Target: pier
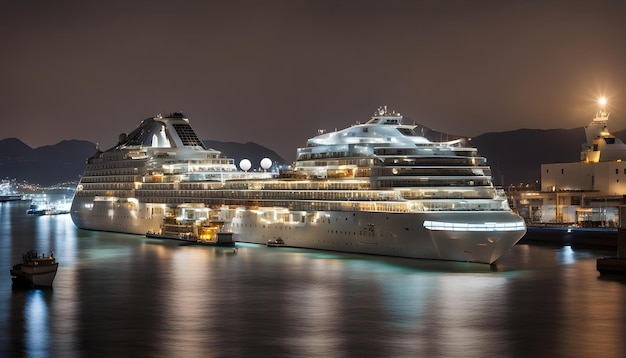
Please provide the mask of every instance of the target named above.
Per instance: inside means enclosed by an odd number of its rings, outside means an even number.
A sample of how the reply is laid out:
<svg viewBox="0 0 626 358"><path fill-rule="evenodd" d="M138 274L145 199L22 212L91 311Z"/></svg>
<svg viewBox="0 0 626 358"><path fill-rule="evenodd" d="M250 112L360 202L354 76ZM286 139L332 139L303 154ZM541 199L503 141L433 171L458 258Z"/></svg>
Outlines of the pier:
<svg viewBox="0 0 626 358"><path fill-rule="evenodd" d="M606 257L597 259L597 270L602 274L619 274L626 275L626 222L625 224L626 216L626 206L622 205L619 208L620 221L617 238L617 253L616 257Z"/></svg>

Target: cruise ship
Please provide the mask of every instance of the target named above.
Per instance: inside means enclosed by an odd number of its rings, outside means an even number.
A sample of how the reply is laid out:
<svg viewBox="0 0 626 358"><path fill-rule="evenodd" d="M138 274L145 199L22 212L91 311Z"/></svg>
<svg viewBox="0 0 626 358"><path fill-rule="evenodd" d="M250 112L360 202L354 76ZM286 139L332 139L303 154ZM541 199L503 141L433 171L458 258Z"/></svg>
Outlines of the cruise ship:
<svg viewBox="0 0 626 358"><path fill-rule="evenodd" d="M192 235L200 240L211 240L220 232L231 232L235 241L262 244L280 239L286 246L304 248L413 258L473 262L491 264L515 245L526 232L525 221L511 210L504 192L493 185L490 170L486 160L462 138L437 142L426 139L414 124L407 124L401 114L388 110L386 106L378 109L368 121L330 132L321 131L297 151L296 160L288 170L274 172L272 160L264 159L259 169L250 170L251 163L243 159L239 164L204 145L181 112L146 119L128 135L120 135L118 144L105 151L98 150L87 160L86 169L78 185L71 209L71 217L78 228L137 234Z"/></svg>

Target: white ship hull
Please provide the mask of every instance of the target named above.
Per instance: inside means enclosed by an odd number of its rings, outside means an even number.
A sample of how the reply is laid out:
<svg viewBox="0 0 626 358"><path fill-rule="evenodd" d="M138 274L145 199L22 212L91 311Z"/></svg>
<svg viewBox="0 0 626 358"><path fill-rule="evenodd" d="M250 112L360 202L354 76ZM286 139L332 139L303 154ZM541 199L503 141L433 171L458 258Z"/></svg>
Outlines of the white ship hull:
<svg viewBox="0 0 626 358"><path fill-rule="evenodd" d="M492 263L513 246L525 234L525 228L508 231L483 230L479 231L429 230L424 225L425 221L471 223L499 222L520 223L521 219L511 212L462 212L406 213L362 212L336 211L290 212L285 208L263 208L247 209L243 207L234 208L225 206L218 210L220 218L228 222L227 228L233 232L235 241L262 244L277 238L282 238L287 246L315 249L413 258ZM112 202L94 201L88 198L75 198L71 213L72 218L77 227L84 229L144 235L148 232L158 232L163 219L162 215L151 215L149 205L139 204L132 208Z"/></svg>
<svg viewBox="0 0 626 358"><path fill-rule="evenodd" d="M157 232L163 220L163 215L154 215L150 213L145 205L141 205L135 208L112 201L93 200L95 198L75 197L70 211L72 219L76 226L82 229L144 235L150 231Z"/></svg>
<svg viewBox="0 0 626 358"><path fill-rule="evenodd" d="M286 246L357 253L413 258L492 263L513 246L523 235L525 231L456 231L428 230L423 226L426 220L453 222L480 222L500 220L518 220L512 213L439 213L433 214L417 213L323 212L307 213L307 215L321 217L318 221L294 224L290 223L279 223L269 224L253 212L248 212L249 217L233 220L236 241L264 244L273 239L282 238Z"/></svg>

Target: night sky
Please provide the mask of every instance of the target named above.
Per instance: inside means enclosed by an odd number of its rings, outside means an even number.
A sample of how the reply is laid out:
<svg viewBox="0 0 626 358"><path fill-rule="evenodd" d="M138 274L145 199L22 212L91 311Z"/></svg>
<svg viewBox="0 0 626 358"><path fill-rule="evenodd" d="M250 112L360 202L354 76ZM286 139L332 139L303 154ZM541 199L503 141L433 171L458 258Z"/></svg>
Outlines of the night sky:
<svg viewBox="0 0 626 358"><path fill-rule="evenodd" d="M187 116L201 139L260 143L289 160L295 159L295 149L321 129L332 130L367 120L379 105L386 105L435 130L467 136L526 128L574 128L586 125L597 110L596 98L608 96L612 132L626 128L626 1L448 1L444 0L378 1L230 1L64 1L0 0L0 139L16 137L35 148L68 139L89 140L107 149L115 144L120 133L132 131L142 119L179 110Z"/></svg>

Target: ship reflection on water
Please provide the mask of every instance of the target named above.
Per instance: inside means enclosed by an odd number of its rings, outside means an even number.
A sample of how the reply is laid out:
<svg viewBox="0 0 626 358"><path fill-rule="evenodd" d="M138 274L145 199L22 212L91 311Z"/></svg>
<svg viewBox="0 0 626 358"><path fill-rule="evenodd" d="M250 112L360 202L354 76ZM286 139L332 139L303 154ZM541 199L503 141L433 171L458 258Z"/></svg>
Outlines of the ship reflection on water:
<svg viewBox="0 0 626 358"><path fill-rule="evenodd" d="M177 241L150 239L141 236L79 230L72 225L69 216L27 217L17 204L0 208L0 229L11 235L0 243L0 262L9 264L27 248L53 249L60 265L53 289L12 291L7 266L0 278L0 356L265 356L369 356L386 357L409 356L591 356L601 352L606 356L619 356L625 351L626 315L626 284L599 279L594 260L606 252L547 246L517 245L493 265L406 259L237 243L237 249L199 246L181 246Z"/></svg>

